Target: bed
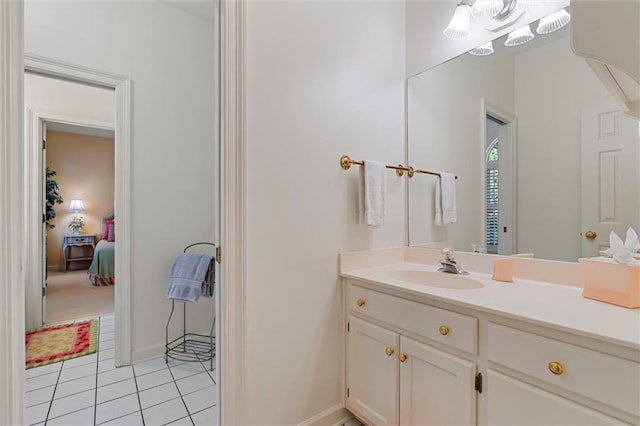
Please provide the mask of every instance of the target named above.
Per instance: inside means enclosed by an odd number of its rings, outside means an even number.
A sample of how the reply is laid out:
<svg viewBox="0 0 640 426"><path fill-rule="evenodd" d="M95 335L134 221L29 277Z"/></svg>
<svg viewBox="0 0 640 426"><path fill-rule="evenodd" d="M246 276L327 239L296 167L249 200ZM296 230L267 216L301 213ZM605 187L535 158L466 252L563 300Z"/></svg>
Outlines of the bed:
<svg viewBox="0 0 640 426"><path fill-rule="evenodd" d="M103 238L98 242L95 248L93 259L88 271L89 278L91 283L96 286L106 286L115 284L115 232L114 215L113 212L104 216L102 219ZM111 235L109 235L108 229L111 229Z"/></svg>

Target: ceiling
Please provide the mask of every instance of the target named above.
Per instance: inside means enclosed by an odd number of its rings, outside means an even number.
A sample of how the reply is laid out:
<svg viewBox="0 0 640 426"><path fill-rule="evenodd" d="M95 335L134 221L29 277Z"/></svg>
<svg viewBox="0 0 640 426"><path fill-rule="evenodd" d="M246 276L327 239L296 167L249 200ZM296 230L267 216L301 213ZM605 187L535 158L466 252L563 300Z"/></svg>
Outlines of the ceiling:
<svg viewBox="0 0 640 426"><path fill-rule="evenodd" d="M46 121L47 131L55 131L94 136L114 139L114 132L113 130L88 127L64 123L58 122L54 122Z"/></svg>

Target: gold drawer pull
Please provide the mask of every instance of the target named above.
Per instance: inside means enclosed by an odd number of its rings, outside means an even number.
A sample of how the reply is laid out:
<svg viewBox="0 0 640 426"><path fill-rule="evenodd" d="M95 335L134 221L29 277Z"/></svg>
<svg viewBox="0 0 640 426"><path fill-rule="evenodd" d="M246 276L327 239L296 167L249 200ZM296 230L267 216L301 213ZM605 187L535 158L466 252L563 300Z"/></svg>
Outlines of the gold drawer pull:
<svg viewBox="0 0 640 426"><path fill-rule="evenodd" d="M385 350L386 355L388 356L392 356L394 352L394 349L390 347L387 347Z"/></svg>
<svg viewBox="0 0 640 426"><path fill-rule="evenodd" d="M557 362L550 362L548 365L550 372L556 375L560 375L563 374L564 369L561 363Z"/></svg>
<svg viewBox="0 0 640 426"><path fill-rule="evenodd" d="M356 302L357 306L361 307L365 305L365 300L361 298L358 298Z"/></svg>
<svg viewBox="0 0 640 426"><path fill-rule="evenodd" d="M402 353L401 352L398 356L398 357L400 361L401 362L405 362L407 359L407 355L406 355Z"/></svg>
<svg viewBox="0 0 640 426"><path fill-rule="evenodd" d="M448 334L450 330L446 325L443 325L439 327L439 331L441 335L446 335Z"/></svg>

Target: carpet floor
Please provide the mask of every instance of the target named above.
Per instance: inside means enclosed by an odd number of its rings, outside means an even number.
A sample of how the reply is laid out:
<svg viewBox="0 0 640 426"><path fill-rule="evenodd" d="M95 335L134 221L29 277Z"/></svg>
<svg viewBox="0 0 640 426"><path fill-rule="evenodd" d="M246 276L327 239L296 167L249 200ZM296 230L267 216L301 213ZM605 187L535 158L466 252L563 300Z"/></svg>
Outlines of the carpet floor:
<svg viewBox="0 0 640 426"><path fill-rule="evenodd" d="M49 324L109 314L114 313L114 286L93 286L90 282L86 270L65 272L49 272L47 279L47 291L46 296L45 323Z"/></svg>

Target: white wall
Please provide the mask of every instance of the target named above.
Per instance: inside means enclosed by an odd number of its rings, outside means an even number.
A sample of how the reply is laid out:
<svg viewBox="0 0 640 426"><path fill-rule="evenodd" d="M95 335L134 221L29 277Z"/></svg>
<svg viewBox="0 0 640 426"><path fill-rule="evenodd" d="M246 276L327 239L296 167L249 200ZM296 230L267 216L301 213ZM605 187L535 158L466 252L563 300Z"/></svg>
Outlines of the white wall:
<svg viewBox="0 0 640 426"><path fill-rule="evenodd" d="M515 100L518 119L518 164L517 195L518 236L517 247L518 252L534 252L538 257L575 262L581 255L581 111L584 103L611 98L583 59L574 55L570 48L569 41L566 37L515 57Z"/></svg>
<svg viewBox="0 0 640 426"><path fill-rule="evenodd" d="M309 2L305 1L247 2L246 15L246 71L248 191L247 196L247 322L247 424L278 425L297 424L341 402L343 370L342 286L338 274L338 252L403 245L405 241L404 181L389 170L387 185L387 223L383 228L371 230L358 225L357 187L359 180L359 166L344 172L337 163L341 155L347 154L358 160L373 159L392 164L404 162L403 114L404 42L404 3L395 1Z"/></svg>
<svg viewBox="0 0 640 426"><path fill-rule="evenodd" d="M98 122L115 127L115 91L103 88L99 88L32 74L26 74L24 81L24 99L25 107L38 112L45 112L85 120Z"/></svg>
<svg viewBox="0 0 640 426"><path fill-rule="evenodd" d="M456 250L471 251L471 244L482 244L480 212L484 205L481 196L481 169L484 153L481 127L484 120L481 109L481 99L502 111L509 113L514 112L513 75L513 57L497 54L490 59L465 55L409 79L408 88L408 149L409 161L413 167L434 171L447 171L458 175L456 183L457 223L441 226L434 225L436 176L417 174L411 179L409 186L409 204L410 244L415 245L433 242L452 242Z"/></svg>
<svg viewBox="0 0 640 426"><path fill-rule="evenodd" d="M25 52L130 77L133 82L131 158L131 210L132 214L131 261L132 350L134 359L162 353L164 343L164 323L170 309L165 294L168 271L176 255L190 242L214 239L216 171L215 110L213 24L165 4L154 2L33 2L25 4Z"/></svg>

